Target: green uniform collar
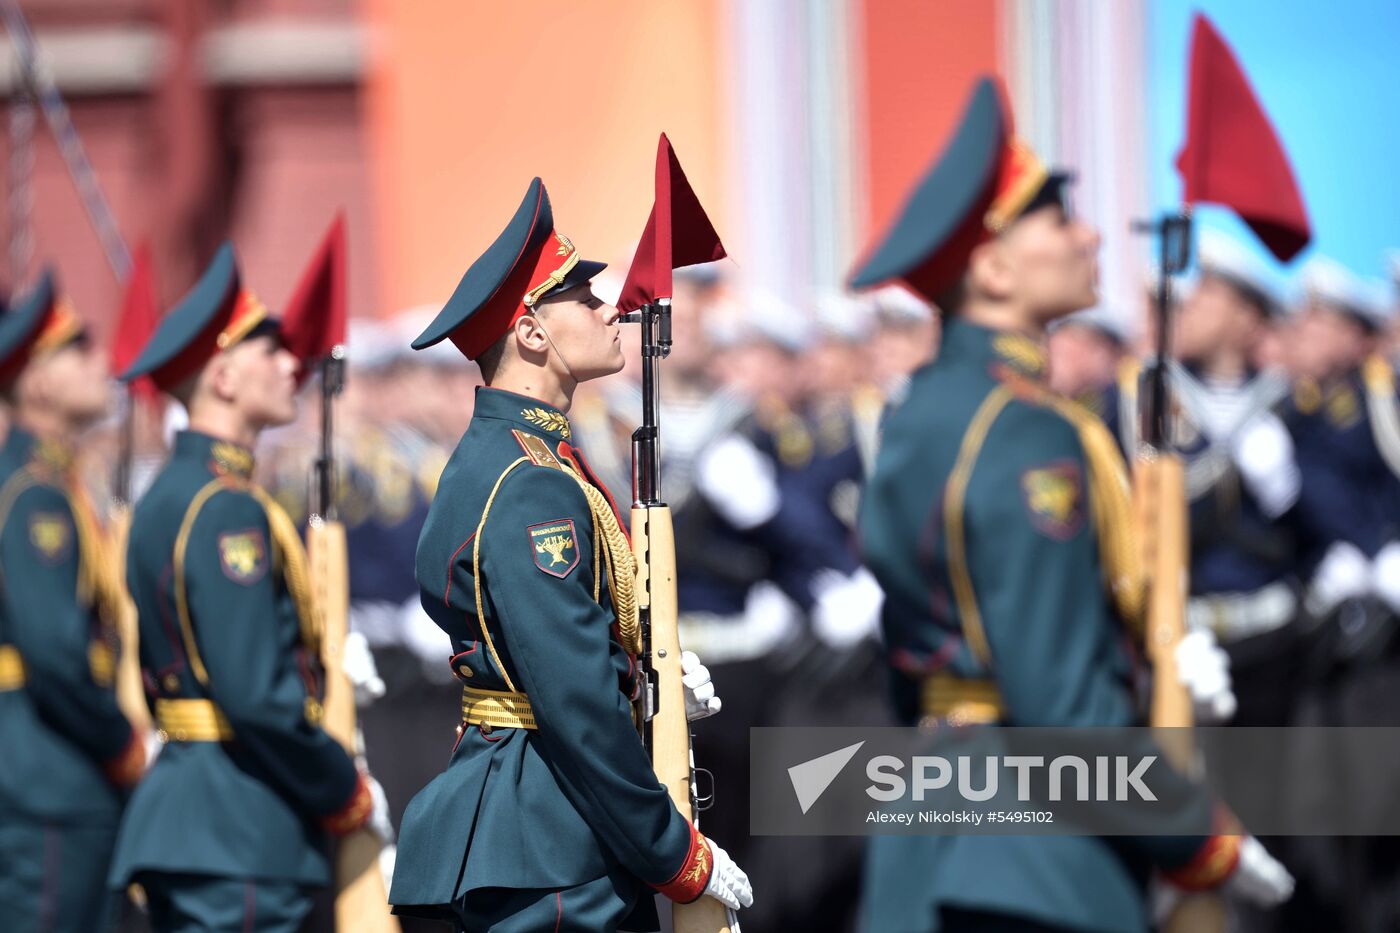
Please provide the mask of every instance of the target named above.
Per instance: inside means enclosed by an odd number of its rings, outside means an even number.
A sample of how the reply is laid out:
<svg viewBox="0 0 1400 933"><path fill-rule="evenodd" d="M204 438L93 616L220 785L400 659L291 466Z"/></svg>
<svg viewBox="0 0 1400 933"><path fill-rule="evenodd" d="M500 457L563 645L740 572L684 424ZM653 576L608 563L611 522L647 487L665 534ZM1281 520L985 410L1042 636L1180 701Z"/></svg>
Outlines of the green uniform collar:
<svg viewBox="0 0 1400 933"><path fill-rule="evenodd" d="M251 450L239 444L188 429L176 435L173 451L173 458L195 460L205 463L212 473L247 479L251 477L254 465L254 458Z"/></svg>
<svg viewBox="0 0 1400 933"><path fill-rule="evenodd" d="M27 464L31 459L37 440L30 434L17 426L12 425L5 440L4 451L6 458L17 464Z"/></svg>
<svg viewBox="0 0 1400 933"><path fill-rule="evenodd" d="M75 457L74 448L70 445L52 441L42 441L20 427L12 426L5 443L5 453L14 463L38 466L45 475L59 475L65 473L73 464Z"/></svg>
<svg viewBox="0 0 1400 933"><path fill-rule="evenodd" d="M952 315L944 318L943 333L939 355L951 359L985 363L996 375L1009 373L1041 382L1047 376L1046 352L1041 342L1026 335L1010 331L1000 331L970 322Z"/></svg>
<svg viewBox="0 0 1400 933"><path fill-rule="evenodd" d="M538 399L487 386L478 387L475 402L474 417L501 420L552 441L567 440L571 438L572 432L567 418L558 408Z"/></svg>

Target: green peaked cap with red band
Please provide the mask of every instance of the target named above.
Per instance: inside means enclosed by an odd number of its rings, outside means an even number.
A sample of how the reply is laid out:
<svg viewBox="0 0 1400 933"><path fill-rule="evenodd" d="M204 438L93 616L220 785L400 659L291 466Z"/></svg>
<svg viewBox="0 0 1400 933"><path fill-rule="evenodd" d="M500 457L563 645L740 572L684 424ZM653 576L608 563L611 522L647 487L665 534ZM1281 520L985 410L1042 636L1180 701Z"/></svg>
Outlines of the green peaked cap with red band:
<svg viewBox="0 0 1400 933"><path fill-rule="evenodd" d="M477 359L544 297L587 282L607 267L605 263L582 259L571 241L555 230L550 200L540 177L533 178L522 202L501 234L467 271L443 309L411 345L416 350L423 350L449 338L468 359Z"/></svg>

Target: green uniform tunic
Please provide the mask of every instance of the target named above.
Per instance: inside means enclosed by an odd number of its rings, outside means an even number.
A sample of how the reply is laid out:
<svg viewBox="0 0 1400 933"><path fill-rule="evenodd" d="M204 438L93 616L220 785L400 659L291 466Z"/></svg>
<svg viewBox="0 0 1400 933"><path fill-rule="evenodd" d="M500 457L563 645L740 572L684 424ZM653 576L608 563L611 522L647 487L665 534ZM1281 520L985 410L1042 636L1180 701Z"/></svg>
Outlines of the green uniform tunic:
<svg viewBox="0 0 1400 933"><path fill-rule="evenodd" d="M562 929L613 930L638 907L631 924L654 924L651 887L687 900L699 895L709 874L708 853L655 777L633 721L636 661L619 637L592 509L576 475L607 496L571 443L569 422L558 410L537 400L492 388L478 390L473 420L445 469L417 550L417 572L424 609L452 638L452 668L468 691L524 694L530 720L514 726L464 722L445 771L414 798L404 817L390 899L399 912L454 920L467 929L535 929L528 920L542 909ZM553 459L566 469L540 465L541 458Z"/></svg>
<svg viewBox="0 0 1400 933"><path fill-rule="evenodd" d="M139 777L143 756L139 739L117 706L113 686L116 637L101 611L112 592L95 581L105 569L90 512L69 472L71 456L13 427L0 455L0 698L0 731L7 752L0 754L0 929L90 932L109 928L115 903L104 884L123 803L123 786Z"/></svg>
<svg viewBox="0 0 1400 933"><path fill-rule="evenodd" d="M139 613L142 669L167 743L132 799L123 823L110 882L118 887L139 879L160 899L165 916L197 915L201 889L207 893L209 917L222 916L228 893L214 881L275 888L284 913L305 912L307 903L285 892L328 883L327 829L341 831L362 821L370 808L368 793L347 753L319 726L321 679L315 634L299 601L298 566L304 571L304 554L285 514L249 481L253 459L247 449L189 430L177 436L172 457L134 511L128 556L128 583ZM212 724L188 712L218 710Z"/></svg>

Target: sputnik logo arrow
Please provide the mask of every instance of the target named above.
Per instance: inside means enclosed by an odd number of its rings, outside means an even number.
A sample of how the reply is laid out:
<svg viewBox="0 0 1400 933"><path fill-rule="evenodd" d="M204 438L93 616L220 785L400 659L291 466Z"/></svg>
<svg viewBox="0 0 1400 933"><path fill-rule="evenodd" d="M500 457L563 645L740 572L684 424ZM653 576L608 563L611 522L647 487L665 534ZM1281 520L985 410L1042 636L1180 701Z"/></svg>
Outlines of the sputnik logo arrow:
<svg viewBox="0 0 1400 933"><path fill-rule="evenodd" d="M807 813L866 742L862 741L788 768L789 776L803 814Z"/></svg>

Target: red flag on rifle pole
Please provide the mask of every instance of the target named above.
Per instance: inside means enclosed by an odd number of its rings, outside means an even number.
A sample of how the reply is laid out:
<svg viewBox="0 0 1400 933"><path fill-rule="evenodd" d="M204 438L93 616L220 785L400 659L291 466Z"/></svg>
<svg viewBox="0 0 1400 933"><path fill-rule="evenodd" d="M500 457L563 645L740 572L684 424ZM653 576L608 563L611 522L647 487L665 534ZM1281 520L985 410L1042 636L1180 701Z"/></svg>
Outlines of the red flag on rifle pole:
<svg viewBox="0 0 1400 933"><path fill-rule="evenodd" d="M1184 183L1184 199L1187 204L1214 203L1233 209L1280 261L1289 261L1308 244L1311 236L1310 225L1297 181L1284 148L1232 50L1209 21L1198 13L1194 22L1191 50L1186 139L1176 163Z"/></svg>
<svg viewBox="0 0 1400 933"><path fill-rule="evenodd" d="M619 310L626 314L658 299L671 297L673 269L723 259L727 254L713 226L688 181L666 135L662 133L659 140L655 174L655 200L617 304Z"/></svg>
<svg viewBox="0 0 1400 933"><path fill-rule="evenodd" d="M154 279L152 253L149 242L143 242L136 251L126 283L116 329L110 348L110 365L113 373L122 373L134 362L159 323L158 303ZM150 377L141 377L130 383L130 390L134 396L149 402L158 398L158 392Z"/></svg>
<svg viewBox="0 0 1400 933"><path fill-rule="evenodd" d="M303 363L298 377L302 382L309 376L316 362L330 355L334 347L345 344L347 325L346 237L344 216L341 212L333 220L288 302L281 320L282 335L286 347Z"/></svg>

